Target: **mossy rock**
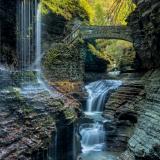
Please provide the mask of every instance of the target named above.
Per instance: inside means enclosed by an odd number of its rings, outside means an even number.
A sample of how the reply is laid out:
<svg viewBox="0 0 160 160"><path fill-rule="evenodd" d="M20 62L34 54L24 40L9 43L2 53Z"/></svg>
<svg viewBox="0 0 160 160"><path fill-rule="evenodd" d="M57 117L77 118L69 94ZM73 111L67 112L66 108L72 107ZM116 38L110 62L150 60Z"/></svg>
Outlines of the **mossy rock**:
<svg viewBox="0 0 160 160"><path fill-rule="evenodd" d="M66 80L78 80L82 79L83 68L83 64L84 62L82 57L80 51L79 47L77 45L73 46L69 46L65 44L60 44L62 43L58 44L53 48L48 51L45 55L42 60L42 64L44 73L47 79L52 79L53 81Z"/></svg>
<svg viewBox="0 0 160 160"><path fill-rule="evenodd" d="M19 85L23 82L28 82L28 81L32 82L36 82L37 78L36 74L38 74L34 71L24 71L20 72L13 72L12 75L12 79L16 85L21 86Z"/></svg>
<svg viewBox="0 0 160 160"><path fill-rule="evenodd" d="M70 46L63 44L59 43L61 44L58 44L53 48L48 51L43 58L42 65L43 63L44 68L48 69L52 69L52 65L53 66L57 64L60 64L64 62L71 61L78 61L80 58L79 53L79 49L75 46Z"/></svg>

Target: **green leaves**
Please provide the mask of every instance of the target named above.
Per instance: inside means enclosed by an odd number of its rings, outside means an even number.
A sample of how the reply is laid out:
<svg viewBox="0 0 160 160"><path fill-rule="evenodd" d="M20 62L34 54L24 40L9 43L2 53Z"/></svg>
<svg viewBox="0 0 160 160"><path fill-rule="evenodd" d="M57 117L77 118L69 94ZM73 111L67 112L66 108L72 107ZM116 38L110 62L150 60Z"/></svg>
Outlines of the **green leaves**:
<svg viewBox="0 0 160 160"><path fill-rule="evenodd" d="M49 10L53 12L66 18L66 19L70 20L75 17L88 18L86 17L90 16L90 14L91 10L89 9L90 7L86 0L41 0L42 6L42 13L46 14Z"/></svg>

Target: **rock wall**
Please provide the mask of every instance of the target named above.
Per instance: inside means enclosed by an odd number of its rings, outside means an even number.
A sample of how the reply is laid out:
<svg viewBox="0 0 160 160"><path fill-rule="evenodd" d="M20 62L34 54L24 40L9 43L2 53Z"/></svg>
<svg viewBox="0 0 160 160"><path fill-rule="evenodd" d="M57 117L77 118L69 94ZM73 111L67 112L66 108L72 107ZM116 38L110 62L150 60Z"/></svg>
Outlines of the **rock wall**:
<svg viewBox="0 0 160 160"><path fill-rule="evenodd" d="M155 68L160 66L158 59L160 59L160 42L159 44L160 38L160 26L159 28L160 22L160 1L158 0L136 0L135 2L137 6L137 7L133 13L128 17L128 24L132 30L132 34L134 41L134 46L137 53L136 66L136 67L140 69L147 69Z"/></svg>
<svg viewBox="0 0 160 160"><path fill-rule="evenodd" d="M122 86L120 86L118 90L112 94L111 95L105 107L104 115L107 119L111 119L111 122L107 122L106 127L107 135L106 139L107 139L108 150L115 151L124 152L127 148L127 144L129 139L133 133L134 128L136 121L137 123L138 114L134 105L130 105L133 101L136 105L136 101L140 98L143 91L144 87L142 82L138 80L132 80L131 82L131 79L129 81L127 80L124 81Z"/></svg>
<svg viewBox="0 0 160 160"><path fill-rule="evenodd" d="M135 158L138 159L147 160L145 159L152 160L156 160L160 159L160 136L159 138L160 130L160 102L160 70L152 70L154 71L149 71L143 78L143 79L145 83L145 97L144 97L136 104L135 105L136 108L138 108L138 113L140 116L138 119L138 123L135 130L133 135L129 141L128 146L130 152L135 155Z"/></svg>
<svg viewBox="0 0 160 160"><path fill-rule="evenodd" d="M54 142L57 129L66 126L72 125L78 119L79 115L79 105L74 99L70 99L63 96L55 91L53 97L44 91L37 93L38 92L33 92L24 96L22 92L19 92L22 90L16 86L15 82L12 78L11 71L0 70L0 75L1 79L0 88L1 88L0 93L0 160L31 160L32 155L34 158L32 159L38 160L43 159L42 156L46 157L49 151L48 148L49 144L52 143L53 154L55 146ZM6 85L5 86L3 82L6 81Z"/></svg>
<svg viewBox="0 0 160 160"><path fill-rule="evenodd" d="M43 59L43 64L44 72L45 76L49 82L50 85L53 86L59 91L64 94L66 94L70 96L73 96L77 98L81 97L83 84L84 72L84 61L83 54L81 54L81 47L80 49L79 45L71 46L67 46L66 44L62 44L58 43L60 44L56 44L53 49L50 49L46 54Z"/></svg>
<svg viewBox="0 0 160 160"><path fill-rule="evenodd" d="M160 132L159 128L160 128L160 96L160 70L158 69L156 70L152 70L146 73L144 76L140 77L136 80L125 80L124 84L113 94L111 96L107 104L105 109L104 116L111 119L113 122L107 125L112 132L108 135L107 140L108 145L109 143L109 149L116 148L116 150L121 149L121 151L127 150L118 158L121 160L160 160L160 140L159 136Z"/></svg>
<svg viewBox="0 0 160 160"><path fill-rule="evenodd" d="M54 48L49 50L48 53L46 53L43 59L43 66L46 77L52 82L59 81L82 81L83 79L83 72L84 74L83 65L83 59L78 47L76 46L68 46L64 44L58 44L54 46Z"/></svg>
<svg viewBox="0 0 160 160"><path fill-rule="evenodd" d="M107 142L109 142L109 146L112 150L113 144L114 144L118 150L118 146L122 146L121 148L124 152L119 156L119 160L160 160L160 140L159 136L160 132L159 128L160 128L160 88L160 65L159 61L160 57L160 45L159 41L160 33L160 13L160 0L134 0L134 3L136 3L137 7L133 13L128 17L128 24L132 30L132 34L134 41L134 45L136 52L136 61L135 65L138 70L148 70L144 76L138 76L136 80L131 78L125 80L123 85L113 94L111 96L108 102L105 107L104 116L110 118L113 122L109 124L109 128L112 132L108 136Z"/></svg>
<svg viewBox="0 0 160 160"><path fill-rule="evenodd" d="M3 63L15 66L17 64L16 51L16 0L0 0L0 62Z"/></svg>

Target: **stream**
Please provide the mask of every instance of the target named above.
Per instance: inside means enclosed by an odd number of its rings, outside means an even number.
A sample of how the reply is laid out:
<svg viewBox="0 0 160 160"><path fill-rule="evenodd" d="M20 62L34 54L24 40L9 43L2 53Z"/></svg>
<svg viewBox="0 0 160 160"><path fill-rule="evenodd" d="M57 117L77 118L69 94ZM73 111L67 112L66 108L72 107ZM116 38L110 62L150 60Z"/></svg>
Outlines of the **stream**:
<svg viewBox="0 0 160 160"><path fill-rule="evenodd" d="M53 135L53 139L49 148L47 155L44 153L41 159L38 152L36 153L33 159L38 160L42 159L45 160L91 160L115 160L117 155L107 152L106 135L106 131L107 132L104 128L104 123L111 121L108 119L104 119L102 115L105 105L108 99L111 92L119 87L123 82L116 80L100 80L95 82L90 83L85 86L85 89L88 94L86 105L84 108L84 118L83 122L79 122L76 124L77 128L74 126L65 126L62 128L58 128L57 135ZM49 95L53 97L60 97L61 95L49 88L43 77L41 69L41 59L43 55L41 43L42 43L41 36L41 22L40 5L37 0L31 1L32 0L27 1L23 0L18 2L17 11L18 30L19 36L17 39L17 51L19 56L20 64L19 72L22 74L21 79L22 83L19 88L20 92L24 97L31 98L38 94L45 92ZM31 73L34 73L35 78L33 81L32 78ZM36 48L32 46L33 41L36 45ZM34 35L30 28L32 28L35 33ZM34 57L32 56L34 51ZM8 73L6 70L4 73ZM77 135L80 137L77 139ZM26 74L30 76L26 76Z"/></svg>
<svg viewBox="0 0 160 160"><path fill-rule="evenodd" d="M107 147L107 145L105 141L106 137L106 132L103 125L106 122L111 120L107 119L104 119L102 116L105 104L107 101L111 92L119 87L122 83L121 81L113 80L101 80L99 81L93 82L85 86L88 96L86 106L84 110L85 116L86 117L92 121L92 122L81 123L79 128L79 132L81 137L80 144L81 142L82 152L79 156L79 159L88 160L102 160L107 158L109 160L114 160L116 157L110 153L106 153Z"/></svg>

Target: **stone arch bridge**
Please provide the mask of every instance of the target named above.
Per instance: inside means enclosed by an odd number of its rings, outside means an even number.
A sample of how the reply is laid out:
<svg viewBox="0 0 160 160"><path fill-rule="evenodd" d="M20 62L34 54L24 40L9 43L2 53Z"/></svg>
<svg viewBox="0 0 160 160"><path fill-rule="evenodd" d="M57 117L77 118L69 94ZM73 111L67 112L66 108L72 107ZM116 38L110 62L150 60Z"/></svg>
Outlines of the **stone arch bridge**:
<svg viewBox="0 0 160 160"><path fill-rule="evenodd" d="M121 25L123 26L86 26L78 25L78 26L74 28L74 30L62 41L67 44L73 43L76 39L80 38L84 40L95 39L116 39L123 40L131 42L133 42L131 34L131 29L129 27L125 26Z"/></svg>

